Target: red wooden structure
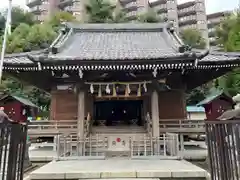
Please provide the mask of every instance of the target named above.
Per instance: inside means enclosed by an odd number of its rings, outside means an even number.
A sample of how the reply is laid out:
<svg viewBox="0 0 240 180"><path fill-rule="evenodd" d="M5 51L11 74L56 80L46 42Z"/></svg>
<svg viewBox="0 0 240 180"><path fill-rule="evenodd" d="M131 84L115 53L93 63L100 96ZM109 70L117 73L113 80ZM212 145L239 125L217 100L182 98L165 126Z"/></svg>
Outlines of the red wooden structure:
<svg viewBox="0 0 240 180"><path fill-rule="evenodd" d="M212 93L203 100L196 105L198 106L202 106L206 109L205 110L207 120L215 120L220 116L226 111L234 108L234 104L235 104L231 97L227 94L222 91L220 91L216 90L216 91Z"/></svg>
<svg viewBox="0 0 240 180"><path fill-rule="evenodd" d="M1 109L9 116L9 118L17 122L22 122L26 121L28 116L30 116L35 117L38 111L38 106L34 104L29 100L25 98L20 97L11 95L4 95L0 100Z"/></svg>

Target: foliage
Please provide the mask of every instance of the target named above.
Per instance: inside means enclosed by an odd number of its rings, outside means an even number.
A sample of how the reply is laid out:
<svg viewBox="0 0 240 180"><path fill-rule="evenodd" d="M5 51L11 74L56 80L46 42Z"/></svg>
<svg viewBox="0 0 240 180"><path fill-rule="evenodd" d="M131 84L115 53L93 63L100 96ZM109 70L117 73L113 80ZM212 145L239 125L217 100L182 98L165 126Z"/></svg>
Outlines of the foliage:
<svg viewBox="0 0 240 180"><path fill-rule="evenodd" d="M35 22L32 14L26 11L25 11L19 7L14 7L12 8L11 17L11 30L13 31L22 23L28 24L29 25L33 25ZM7 9L2 13L0 13L0 36L3 35L4 29L5 29L5 25L7 13Z"/></svg>
<svg viewBox="0 0 240 180"><path fill-rule="evenodd" d="M116 7L116 6L110 3L109 1L105 0L89 0L89 1L85 6L85 10L88 17L87 16L87 21L90 23L100 23L113 22L114 20L114 11Z"/></svg>
<svg viewBox="0 0 240 180"><path fill-rule="evenodd" d="M201 32L197 29L191 28L183 30L181 33L180 32L183 41L185 44L191 46L192 48L203 49L206 47L206 42L204 38L202 37Z"/></svg>
<svg viewBox="0 0 240 180"><path fill-rule="evenodd" d="M12 53L27 52L33 50L37 50L45 48L49 46L55 38L57 34L55 31L54 27L58 25L61 21L56 18L58 17L64 20L65 19L69 22L71 16L65 13L58 13L52 20L52 21L41 24L32 24L30 20L28 19L32 19L27 14L25 19L23 18L15 19L19 24L15 29L14 27L12 34L8 37L6 53ZM5 74L0 87L1 92L13 94L27 98L38 105L44 109L47 109L49 106L50 100L48 95L44 92L32 86L30 86L13 78ZM15 11L18 12L24 12L22 11Z"/></svg>
<svg viewBox="0 0 240 180"><path fill-rule="evenodd" d="M233 52L240 51L240 25L238 22L234 27L233 26L229 32L228 37L228 38L225 44L225 49L228 51Z"/></svg>
<svg viewBox="0 0 240 180"><path fill-rule="evenodd" d="M62 11L60 12L56 12L50 19L50 20L46 23L50 25L55 29L53 30L57 31L61 23L66 22L73 22L77 21L76 19L71 13Z"/></svg>
<svg viewBox="0 0 240 180"><path fill-rule="evenodd" d="M236 52L240 52L240 33L239 35L240 29L240 16L239 12L236 13L230 16L225 20L222 21L220 25L216 29L216 34L218 38L218 42L221 43L221 44L225 51ZM231 95L233 96L240 92L240 73L239 75L240 69L238 68L217 79L216 82L215 86L218 88L223 89Z"/></svg>
<svg viewBox="0 0 240 180"><path fill-rule="evenodd" d="M159 16L153 9L149 9L148 11L142 14L138 17L138 21L144 23L155 23L164 21L159 17Z"/></svg>
<svg viewBox="0 0 240 180"><path fill-rule="evenodd" d="M220 25L219 25L215 28L215 32L217 39L218 37L217 42L218 46L223 46L226 51L225 47L227 40L228 42L229 33L233 27L237 24L237 20L239 15L237 12L237 14L233 14L229 16L228 16L223 20L221 21Z"/></svg>
<svg viewBox="0 0 240 180"><path fill-rule="evenodd" d="M129 22L128 17L127 19L126 12L122 9L118 10L117 10L113 13L112 22L115 23L124 23Z"/></svg>
<svg viewBox="0 0 240 180"><path fill-rule="evenodd" d="M13 30L17 27L22 23L28 24L29 25L33 25L35 22L32 14L24 10L19 7L13 7L12 10L11 19L12 23L11 21L12 30Z"/></svg>
<svg viewBox="0 0 240 180"><path fill-rule="evenodd" d="M46 48L50 45L56 36L56 33L50 25L46 24L36 24L32 26L30 26L26 24L20 24L13 32L8 38L6 52L9 53L14 53L27 52L33 50L38 50Z"/></svg>
<svg viewBox="0 0 240 180"><path fill-rule="evenodd" d="M3 35L5 26L5 18L0 12L0 36Z"/></svg>

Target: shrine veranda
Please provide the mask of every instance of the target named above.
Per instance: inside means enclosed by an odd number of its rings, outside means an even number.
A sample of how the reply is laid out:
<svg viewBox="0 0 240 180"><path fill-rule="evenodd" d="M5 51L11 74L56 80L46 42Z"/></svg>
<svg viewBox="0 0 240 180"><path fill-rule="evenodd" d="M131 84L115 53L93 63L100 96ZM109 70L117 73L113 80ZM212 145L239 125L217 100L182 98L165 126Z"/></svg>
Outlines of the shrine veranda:
<svg viewBox="0 0 240 180"><path fill-rule="evenodd" d="M136 140L139 135L157 139L162 137L158 124L170 119L187 119L185 93L240 66L239 54L235 53L217 52L206 50L191 49L183 43L170 25L165 23L141 24L82 24L66 23L56 39L49 48L38 51L6 55L4 61L4 71L19 79L46 91L51 94L50 121L77 121L76 138L81 140L98 135L104 135L111 139L111 147L118 151L127 151L129 144L128 139Z"/></svg>

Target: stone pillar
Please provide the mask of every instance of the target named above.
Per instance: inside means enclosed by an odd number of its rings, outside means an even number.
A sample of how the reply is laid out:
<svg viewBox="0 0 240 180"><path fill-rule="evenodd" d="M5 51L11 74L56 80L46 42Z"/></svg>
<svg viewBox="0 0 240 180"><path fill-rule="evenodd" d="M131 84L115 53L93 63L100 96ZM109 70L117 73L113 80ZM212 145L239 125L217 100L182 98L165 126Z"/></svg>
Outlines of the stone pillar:
<svg viewBox="0 0 240 180"><path fill-rule="evenodd" d="M159 123L159 112L158 93L157 91L153 91L151 95L151 106L152 122L152 136L154 137L158 137L160 136Z"/></svg>

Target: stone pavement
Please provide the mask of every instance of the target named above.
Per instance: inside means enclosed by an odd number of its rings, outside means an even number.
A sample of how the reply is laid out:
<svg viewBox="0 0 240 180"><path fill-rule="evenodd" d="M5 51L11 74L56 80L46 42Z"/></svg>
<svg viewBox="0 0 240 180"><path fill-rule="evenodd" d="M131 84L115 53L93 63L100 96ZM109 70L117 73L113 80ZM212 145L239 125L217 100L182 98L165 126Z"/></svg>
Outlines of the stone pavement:
<svg viewBox="0 0 240 180"><path fill-rule="evenodd" d="M191 178L191 180L195 180L206 179L208 173L204 170L184 160L180 161L174 160L134 160L119 158L113 158L115 159L103 160L83 160L53 161L38 169L29 174L31 180L39 179L37 180L62 179L96 179L103 178L101 179L110 178L120 178L125 180L127 178L155 178L174 179L178 179Z"/></svg>

